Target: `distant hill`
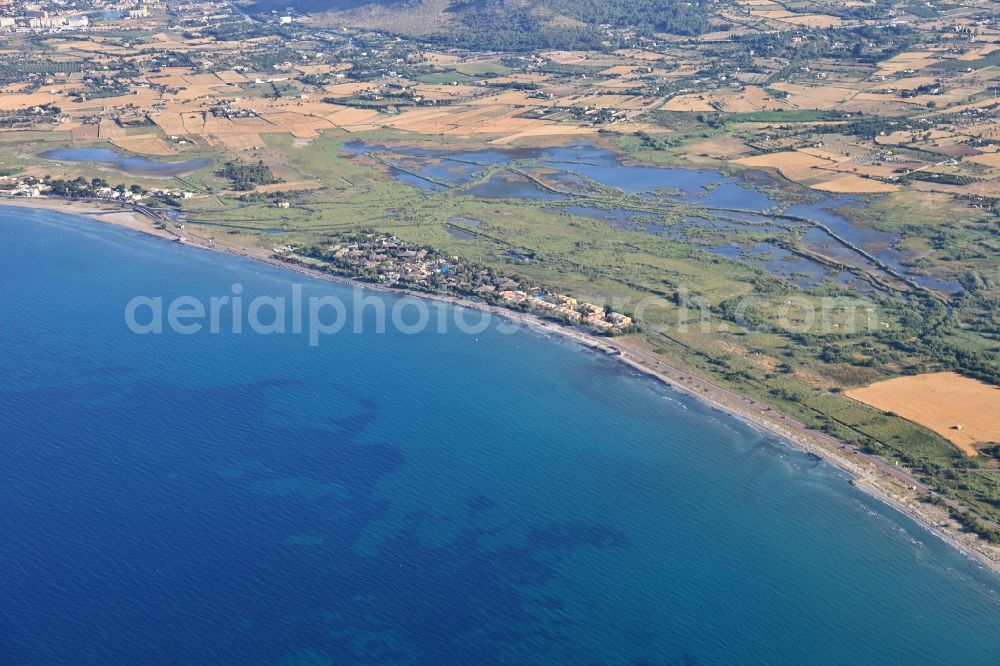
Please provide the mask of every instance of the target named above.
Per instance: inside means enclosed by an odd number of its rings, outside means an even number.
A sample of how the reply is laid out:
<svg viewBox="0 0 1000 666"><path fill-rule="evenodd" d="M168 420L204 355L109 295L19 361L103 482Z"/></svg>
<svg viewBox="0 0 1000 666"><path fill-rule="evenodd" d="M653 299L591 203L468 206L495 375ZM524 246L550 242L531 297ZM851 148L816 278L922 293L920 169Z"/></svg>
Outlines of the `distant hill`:
<svg viewBox="0 0 1000 666"><path fill-rule="evenodd" d="M694 36L710 30L715 11L722 3L685 2L680 0L257 0L245 6L249 13L280 11L289 6L327 22L386 30L428 38L449 45L486 50L529 50L541 48L597 48L604 39L604 28L631 29L647 34L659 32Z"/></svg>

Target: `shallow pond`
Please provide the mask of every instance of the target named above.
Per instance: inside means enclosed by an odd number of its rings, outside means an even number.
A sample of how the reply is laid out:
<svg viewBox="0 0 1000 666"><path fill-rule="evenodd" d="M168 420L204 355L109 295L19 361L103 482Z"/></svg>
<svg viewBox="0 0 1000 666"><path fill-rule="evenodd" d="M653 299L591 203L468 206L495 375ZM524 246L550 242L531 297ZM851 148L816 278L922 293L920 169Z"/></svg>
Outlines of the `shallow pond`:
<svg viewBox="0 0 1000 666"><path fill-rule="evenodd" d="M486 181L467 189L464 193L475 197L489 199L520 199L540 201L557 201L563 199L563 195L543 189L533 182L523 177L505 172L494 175Z"/></svg>
<svg viewBox="0 0 1000 666"><path fill-rule="evenodd" d="M457 225L475 229L479 227L482 223L480 220L459 216L455 216L448 218L447 222L454 225Z"/></svg>
<svg viewBox="0 0 1000 666"><path fill-rule="evenodd" d="M188 174L211 165L213 161L209 159L197 159L180 162L158 162L140 156L124 155L107 148L72 148L51 150L39 154L38 157L54 161L73 162L88 162L97 163L131 175L162 177L170 177Z"/></svg>
<svg viewBox="0 0 1000 666"><path fill-rule="evenodd" d="M823 265L793 253L773 243L760 242L749 246L730 244L717 245L706 249L710 253L736 260L758 267L804 288L815 286L830 274Z"/></svg>
<svg viewBox="0 0 1000 666"><path fill-rule="evenodd" d="M453 238L459 240L472 240L476 238L476 235L472 233L447 224L445 227L447 233Z"/></svg>

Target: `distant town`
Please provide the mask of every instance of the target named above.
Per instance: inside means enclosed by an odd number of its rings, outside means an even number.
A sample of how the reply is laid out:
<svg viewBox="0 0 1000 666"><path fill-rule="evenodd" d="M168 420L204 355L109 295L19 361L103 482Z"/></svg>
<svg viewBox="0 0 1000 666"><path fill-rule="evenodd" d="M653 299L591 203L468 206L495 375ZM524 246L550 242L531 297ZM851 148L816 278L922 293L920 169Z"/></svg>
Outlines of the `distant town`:
<svg viewBox="0 0 1000 666"><path fill-rule="evenodd" d="M4 3L0 3L0 31L45 32L83 30L92 28L89 13L98 11L103 19L102 24L110 24L116 21L123 21L144 19L150 17L150 7L159 7L161 3L127 2L68 2L57 0L39 3L15 3L8 0Z"/></svg>

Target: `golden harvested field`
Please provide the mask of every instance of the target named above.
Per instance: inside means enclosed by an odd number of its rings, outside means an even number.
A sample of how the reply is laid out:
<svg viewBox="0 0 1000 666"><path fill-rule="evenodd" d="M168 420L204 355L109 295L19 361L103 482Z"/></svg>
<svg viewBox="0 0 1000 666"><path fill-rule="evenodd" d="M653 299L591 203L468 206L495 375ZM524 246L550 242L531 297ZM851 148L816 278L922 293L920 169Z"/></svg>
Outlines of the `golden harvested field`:
<svg viewBox="0 0 1000 666"><path fill-rule="evenodd" d="M803 149L794 151L783 151L736 159L732 161L743 166L762 168L773 168L790 180L801 183L817 190L838 193L856 193L860 194L892 192L898 190L899 186L867 178L851 173L842 173L848 167L845 155L814 149ZM866 172L876 175L890 175L892 170L866 169Z"/></svg>
<svg viewBox="0 0 1000 666"><path fill-rule="evenodd" d="M903 130L880 136L876 136L874 140L876 144L883 145L899 145L909 143L913 140L915 132L911 130Z"/></svg>
<svg viewBox="0 0 1000 666"><path fill-rule="evenodd" d="M537 121L524 119L501 117L502 118L489 119L470 125L457 125L440 133L458 136L470 136L474 134L500 134L517 133L534 129L539 126Z"/></svg>
<svg viewBox="0 0 1000 666"><path fill-rule="evenodd" d="M620 109L628 111L635 111L642 110L652 105L656 99L632 95L618 95L596 94L598 95L586 96L581 98L574 103L574 106L587 106L591 107Z"/></svg>
<svg viewBox="0 0 1000 666"><path fill-rule="evenodd" d="M896 378L844 392L847 396L881 410L893 412L938 433L969 456L978 456L977 446L1000 441L1000 388L951 372L928 374Z"/></svg>
<svg viewBox="0 0 1000 666"><path fill-rule="evenodd" d="M73 141L96 141L99 137L99 125L91 123L89 124L81 124L71 127Z"/></svg>
<svg viewBox="0 0 1000 666"><path fill-rule="evenodd" d="M994 44L990 44L982 47L969 50L958 57L958 60L969 61L978 59L986 56L997 50L1000 46Z"/></svg>
<svg viewBox="0 0 1000 666"><path fill-rule="evenodd" d="M181 135L186 134L181 114L177 113L164 113L160 114L155 114L151 116L153 120L161 129L166 135Z"/></svg>
<svg viewBox="0 0 1000 666"><path fill-rule="evenodd" d="M229 83L239 83L246 82L247 78L241 74L231 70L216 73L216 75L224 82Z"/></svg>
<svg viewBox="0 0 1000 666"><path fill-rule="evenodd" d="M984 124L974 127L970 127L966 132L971 136L977 136L984 139L1000 139L1000 126L996 123L990 123L988 124Z"/></svg>
<svg viewBox="0 0 1000 666"><path fill-rule="evenodd" d="M815 170L820 167L828 167L832 165L832 161L796 151L783 151L738 159L734 161L744 166L755 167L774 168L791 180L800 180L816 176Z"/></svg>
<svg viewBox="0 0 1000 666"><path fill-rule="evenodd" d="M614 76L619 77L632 74L637 68L633 65L618 65L611 67L604 70L599 73L602 76Z"/></svg>
<svg viewBox="0 0 1000 666"><path fill-rule="evenodd" d="M733 159L747 151L747 146L739 138L729 135L724 135L707 139L690 144L687 149L687 154L689 159L694 156L699 156L703 154L711 158L724 159Z"/></svg>
<svg viewBox="0 0 1000 666"><path fill-rule="evenodd" d="M432 107L430 108L413 108L407 109L397 115L392 121L392 125L398 128L405 129L420 123L425 123L432 120L442 118L454 113L453 108L442 108Z"/></svg>
<svg viewBox="0 0 1000 666"><path fill-rule="evenodd" d="M343 108L345 109L326 116L327 120L339 126L350 126L369 122L380 115L377 111L364 109L348 108Z"/></svg>
<svg viewBox="0 0 1000 666"><path fill-rule="evenodd" d="M938 81L934 77L926 76L913 76L901 79L900 79L893 82L893 87L898 90L914 90L922 86L927 86L934 85Z"/></svg>
<svg viewBox="0 0 1000 666"><path fill-rule="evenodd" d="M513 117L520 111L501 106L493 107L479 106L470 107L455 107L448 109L444 115L432 113L423 114L419 112L402 117L386 120L385 125L400 128L408 128L414 131L430 134L463 134L484 134L508 132L528 128L540 123L540 121Z"/></svg>
<svg viewBox="0 0 1000 666"><path fill-rule="evenodd" d="M183 77L187 85L192 86L215 86L226 82L213 73L206 73L202 74L189 74Z"/></svg>
<svg viewBox="0 0 1000 666"><path fill-rule="evenodd" d="M172 147L155 134L145 134L147 135L121 136L117 136L111 139L112 144L130 152L152 155L158 155L162 156L175 154L176 152Z"/></svg>
<svg viewBox="0 0 1000 666"><path fill-rule="evenodd" d="M184 75L185 70L182 72L171 72L167 73L165 69L164 72L158 75L151 75L147 77L150 82L165 86L179 88L183 88L188 85Z"/></svg>
<svg viewBox="0 0 1000 666"><path fill-rule="evenodd" d="M460 56L449 54L433 52L425 52L423 55L426 61L433 64L444 65L452 65L461 62Z"/></svg>
<svg viewBox="0 0 1000 666"><path fill-rule="evenodd" d="M845 111L853 113L861 113L873 115L892 115L906 113L912 111L912 106L904 100L887 95L882 95L867 93L860 93L844 104L840 108Z"/></svg>
<svg viewBox="0 0 1000 666"><path fill-rule="evenodd" d="M935 54L929 51L915 51L902 53L881 63L877 75L884 76L890 76L908 69L917 69L926 67L940 59Z"/></svg>
<svg viewBox="0 0 1000 666"><path fill-rule="evenodd" d="M990 180L988 181L977 182L958 188L957 194L961 195L970 195L991 198L1000 198L1000 180Z"/></svg>
<svg viewBox="0 0 1000 666"><path fill-rule="evenodd" d="M710 103L712 100L710 95L694 94L678 95L673 98L663 106L663 110L671 111L701 112L706 111L710 112L714 110Z"/></svg>
<svg viewBox="0 0 1000 666"><path fill-rule="evenodd" d="M1000 153L985 153L967 158L968 161L994 168L1000 168Z"/></svg>
<svg viewBox="0 0 1000 666"><path fill-rule="evenodd" d="M620 78L608 79L601 82L600 89L611 94L616 94L621 91L630 89L635 87L635 77L618 77Z"/></svg>
<svg viewBox="0 0 1000 666"><path fill-rule="evenodd" d="M801 14L771 7L763 9L753 9L749 12L752 17L781 24L801 26L811 28L827 28L841 25L845 22L837 17L821 14Z"/></svg>
<svg viewBox="0 0 1000 666"><path fill-rule="evenodd" d="M803 154L812 156L823 160L827 160L831 162L844 162L848 160L848 157L840 153L819 148L806 147L798 149L798 152Z"/></svg>
<svg viewBox="0 0 1000 666"><path fill-rule="evenodd" d="M786 101L793 106L802 109L813 109L826 110L838 108L845 102L851 99L858 94L857 88L843 87L836 85L808 85L780 82L771 86L788 94Z"/></svg>
<svg viewBox="0 0 1000 666"><path fill-rule="evenodd" d="M100 120L99 125L99 139L109 139L119 137L123 138L127 136L126 130L110 119L105 118Z"/></svg>
<svg viewBox="0 0 1000 666"><path fill-rule="evenodd" d="M263 147L265 143L257 133L247 133L245 134L211 134L206 136L207 140L214 145L225 147L231 150L240 151L250 150Z"/></svg>
<svg viewBox="0 0 1000 666"><path fill-rule="evenodd" d="M971 88L956 87L948 90L938 95L931 95L927 94L910 97L902 101L908 104L912 107L925 108L930 101L943 106L957 103L965 99L972 93L973 89Z"/></svg>
<svg viewBox="0 0 1000 666"><path fill-rule="evenodd" d="M865 178L852 174L846 174L821 182L810 185L813 189L836 193L855 193L859 194L892 192L898 190L898 186L876 180Z"/></svg>
<svg viewBox="0 0 1000 666"><path fill-rule="evenodd" d="M206 119L207 117L205 113L186 113L182 115L182 120L185 132L191 134L206 134ZM214 117L212 120L213 127L217 127L218 123Z"/></svg>
<svg viewBox="0 0 1000 666"><path fill-rule="evenodd" d="M34 93L5 93L0 96L0 110L4 111L9 110L28 108L49 103L61 103L62 98L49 92L36 92Z"/></svg>
<svg viewBox="0 0 1000 666"><path fill-rule="evenodd" d="M346 97L373 87L373 83L363 82L349 82L325 86L324 90L332 95Z"/></svg>
<svg viewBox="0 0 1000 666"><path fill-rule="evenodd" d="M260 126L258 131L288 131L295 133L329 128L333 126L331 122L323 118L289 111L274 111L260 114L263 121L270 124L272 128Z"/></svg>
<svg viewBox="0 0 1000 666"><path fill-rule="evenodd" d="M739 92L735 91L720 97L725 111L734 113L763 111L767 111L785 108L786 104L773 98L761 88L754 86L748 86Z"/></svg>
<svg viewBox="0 0 1000 666"><path fill-rule="evenodd" d="M506 145L521 139L533 137L570 136L586 135L597 134L598 128L594 127L577 127L562 125L545 125L532 128L491 141L492 144L499 145Z"/></svg>
<svg viewBox="0 0 1000 666"><path fill-rule="evenodd" d="M838 17L822 14L810 14L808 15L799 15L788 17L784 17L780 19L782 22L794 25L811 28L828 28L842 25L845 21Z"/></svg>
<svg viewBox="0 0 1000 666"><path fill-rule="evenodd" d="M473 86L465 85L461 85L427 84L422 83L414 85L418 93L426 97L436 99L454 99L472 96L481 93L481 89Z"/></svg>

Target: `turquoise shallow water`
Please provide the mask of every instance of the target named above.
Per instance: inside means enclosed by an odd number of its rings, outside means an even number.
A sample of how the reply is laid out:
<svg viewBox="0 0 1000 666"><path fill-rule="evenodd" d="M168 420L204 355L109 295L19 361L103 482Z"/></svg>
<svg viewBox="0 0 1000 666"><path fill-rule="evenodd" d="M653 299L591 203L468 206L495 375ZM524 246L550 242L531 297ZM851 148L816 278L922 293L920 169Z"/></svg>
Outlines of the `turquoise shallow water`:
<svg viewBox="0 0 1000 666"><path fill-rule="evenodd" d="M131 333L125 325L124 306L136 295L207 298L229 294L239 281L246 296L288 296L297 281L306 294L352 298L351 290L231 257L208 253L57 213L0 208L0 586L0 664L574 663L631 664L812 663L990 664L1000 655L998 580L897 513L854 490L841 473L589 351L531 331L463 333L339 333L310 348L305 335ZM453 310L432 305L433 317Z"/></svg>

